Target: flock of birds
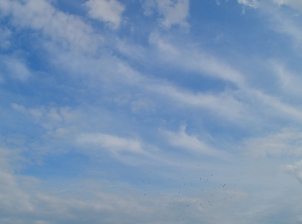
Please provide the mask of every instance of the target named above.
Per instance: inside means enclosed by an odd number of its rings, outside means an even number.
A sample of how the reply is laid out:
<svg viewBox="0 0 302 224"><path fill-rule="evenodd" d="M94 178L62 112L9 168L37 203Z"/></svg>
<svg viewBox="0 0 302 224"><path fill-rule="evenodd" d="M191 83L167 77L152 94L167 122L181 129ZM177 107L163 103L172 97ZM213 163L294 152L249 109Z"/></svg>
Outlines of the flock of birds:
<svg viewBox="0 0 302 224"><path fill-rule="evenodd" d="M213 178L213 174L208 175L204 173L203 177L198 178L193 181L186 181L183 176L179 182L178 187L176 194L170 195L166 198L164 194L163 195L157 194L153 194L152 191L143 193L143 196L149 198L147 200L153 199L152 203L157 205L158 211L162 208L169 209L175 209L179 215L183 214L182 218L184 221L188 214L197 214L206 211L210 208L215 209L222 209L221 205L223 204L227 205L227 202L234 199L236 195L235 191L229 189L233 188L233 186L226 187L228 186L225 183L221 184L216 184L212 182ZM151 187L153 186L151 182L143 180L146 183ZM215 206L216 204L221 206Z"/></svg>

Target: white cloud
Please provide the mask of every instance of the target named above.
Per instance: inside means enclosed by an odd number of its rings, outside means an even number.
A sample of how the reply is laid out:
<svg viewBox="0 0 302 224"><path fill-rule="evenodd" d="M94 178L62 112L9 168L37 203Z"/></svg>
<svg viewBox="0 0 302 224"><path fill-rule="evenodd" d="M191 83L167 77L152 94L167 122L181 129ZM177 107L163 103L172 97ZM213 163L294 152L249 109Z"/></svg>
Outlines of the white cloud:
<svg viewBox="0 0 302 224"><path fill-rule="evenodd" d="M190 195L183 193L163 193L162 188L159 192L151 190L154 183L143 185L138 189L126 183L99 179L94 180L66 178L63 183L60 179L51 179L52 183L27 176L18 175L14 174L14 169L7 169L4 164L13 165L8 158L9 150L0 149L0 201L0 223L18 223L22 224L33 223L39 224L56 223L60 224L67 223L119 223L123 224L130 223L171 223L180 224L186 221L190 223L221 223L225 222L238 224L245 220L247 224L252 223L262 215L253 211L261 204L263 208L268 202L256 195L257 205L251 205L251 196L245 191L228 185L223 187L215 183L216 180L209 180L210 184L214 184L216 188L207 188L203 181L211 178L198 173L196 181L186 177L178 183L183 184L179 190L184 191L193 187L195 191ZM250 212L254 212L252 218Z"/></svg>
<svg viewBox="0 0 302 224"><path fill-rule="evenodd" d="M95 34L92 28L78 17L56 10L48 1L41 0L13 1L9 0L2 0L0 6L0 13L13 16L11 20L16 27L27 28L42 32L46 36L67 49L80 50L87 52L94 52L97 50L101 37Z"/></svg>
<svg viewBox="0 0 302 224"><path fill-rule="evenodd" d="M166 137L170 144L176 147L182 148L182 149L196 154L200 154L217 157L224 157L227 155L226 154L217 150L213 147L206 143L206 142L199 139L196 136L192 135L193 136L188 135L185 131L185 127L183 125L178 133L176 133L168 131L162 131L163 135Z"/></svg>
<svg viewBox="0 0 302 224"><path fill-rule="evenodd" d="M252 155L257 157L276 156L278 157L283 156L302 155L302 132L298 130L292 129L284 129L279 132L274 133L264 137L255 138L251 138L244 140L242 145L242 149Z"/></svg>
<svg viewBox="0 0 302 224"><path fill-rule="evenodd" d="M265 93L266 91L255 89L249 85L249 81L244 74L234 68L223 61L189 46L180 46L174 43L167 37L164 38L155 32L150 35L149 41L155 48L152 57L155 58L157 63L163 63L166 67L167 63L175 69L180 69L186 74L189 72L196 72L202 76L208 77L230 82L237 86L239 90L222 90L222 92L216 94L199 92L194 94L184 89L182 89L168 83L166 84L151 85L148 89L157 92L163 96L172 98L176 105L185 105L206 108L211 110L225 118L235 120L236 118L238 122L248 122L255 121L257 114L259 114L258 121L262 120L264 116L276 117L288 120L302 121L302 115L300 105L293 105L290 101L284 102L284 97L278 95ZM295 94L298 98L300 93L299 83L300 78L290 74L285 70L280 67L280 63L270 61L268 67L276 74L277 74L281 84L288 93ZM148 61L148 58L143 58L148 49L140 49L138 53L128 46L127 51L131 53L128 55L136 60ZM126 50L122 49L125 53Z"/></svg>
<svg viewBox="0 0 302 224"><path fill-rule="evenodd" d="M32 120L39 125L44 129L45 133L48 137L54 137L54 138L58 137L62 140L63 138L67 139L73 137L74 132L77 130L77 126L81 124L78 120L80 115L80 112L69 107L46 107L42 106L37 108L27 108L22 105L17 104L12 102L11 106L14 110L19 112L27 116Z"/></svg>
<svg viewBox="0 0 302 224"><path fill-rule="evenodd" d="M154 44L159 50L158 57L174 66L187 71L193 71L198 72L202 75L216 78L234 83L239 87L239 91L236 94L236 91L223 92L219 94L208 94L200 93L195 95L180 91L173 87L158 87L158 91L166 92L167 95L174 96L173 98L187 103L193 105L193 104L203 106L210 108L217 113L222 112L227 116L230 115L239 118L243 116L250 119L251 113L247 113L248 108L246 106L250 104L244 104L242 101L248 102L254 105L251 110L262 107L264 111L270 108L274 108L273 114L291 119L302 121L302 114L300 108L284 102L277 96L266 94L249 86L243 74L222 61L216 58L197 51L193 49L185 50L174 45L154 34L150 38L150 42ZM280 65L276 65L274 66L269 66L277 71L282 84L289 92L295 92L299 96L299 78L292 75L284 74L284 70L280 69ZM255 99L257 99L257 104L255 103Z"/></svg>
<svg viewBox="0 0 302 224"><path fill-rule="evenodd" d="M12 103L11 105L13 109L22 113L26 113L27 111L27 110L24 106L16 104L17 103Z"/></svg>
<svg viewBox="0 0 302 224"><path fill-rule="evenodd" d="M36 179L31 177L20 177L19 179L15 173L18 169L20 162L25 159L22 158L17 150L7 149L0 148L0 196L1 200L0 205L0 220L9 215L15 212L17 213L21 212L26 213L31 212L33 207L30 202L28 193L19 188L19 184L24 184L23 187L29 186L33 183L37 184Z"/></svg>
<svg viewBox="0 0 302 224"><path fill-rule="evenodd" d="M125 224L128 223L145 223L149 224L160 223L169 223L181 224L184 220L188 220L192 223L200 222L205 223L213 223L213 218L216 224L227 220L231 223L243 223L236 221L237 216L232 218L230 214L234 212L238 209L235 203L246 198L245 194L239 191L230 191L224 192L214 191L206 193L216 193L215 196L205 196L200 193L194 195L186 196L157 194L145 189L147 194L134 189L130 193L128 189L123 189L117 184L113 184L123 192L113 192L106 189L106 185L102 186L91 181L77 181L72 189L64 187L63 192L59 186L59 192L49 189L38 188L34 181L28 178L27 182L31 185L32 189L25 189L20 182L21 178L12 174L5 176L0 172L0 209L0 223L16 223L25 224L30 223L39 224L58 223L56 224L75 223L87 223L96 224L101 222L110 224L117 223ZM229 199L227 212L223 203L224 196ZM225 211L218 216L214 217L215 209ZM236 194L237 199L231 201L230 198ZM209 199L214 204L209 206Z"/></svg>
<svg viewBox="0 0 302 224"><path fill-rule="evenodd" d="M159 78L148 77L134 69L128 64L116 58L108 57L97 59L86 58L81 56L77 57L73 54L67 54L57 55L55 63L62 67L73 75L81 75L85 76L85 80L88 84L89 88L98 88L106 83L106 88L111 90L108 92L113 94L113 98L120 104L120 97L125 95L118 92L116 86L120 86L119 90L126 90L130 96L124 97L123 104L130 104L135 112L136 107L130 103L138 100L132 100L132 96L133 90L139 91L141 97L143 97L145 103L149 98L152 103L147 106L144 102L144 107L153 110L164 100L170 103L175 107L205 108L226 119L239 123L238 121L248 120L245 116L247 112L244 104L236 98L236 92L228 91L215 94L211 93L201 93L203 92L194 93L186 89L180 88ZM242 77L240 73L217 60L212 59L201 61L202 66L196 61L191 69L189 60L184 52L185 59L179 57L172 63L178 66L185 66L186 69L209 71L208 75L235 82L241 85ZM165 59L165 55L157 54ZM203 69L202 65L206 66Z"/></svg>
<svg viewBox="0 0 302 224"><path fill-rule="evenodd" d="M144 153L141 142L137 140L135 140L124 138L119 137L106 134L98 133L95 133L91 134L83 134L78 137L77 140L80 144L91 144L97 147L105 148L107 150L116 154L117 153L125 151L127 152L136 153Z"/></svg>
<svg viewBox="0 0 302 224"><path fill-rule="evenodd" d="M297 162L293 165L287 165L285 168L285 170L286 172L294 174L297 179L302 183L302 161L298 161L300 162Z"/></svg>
<svg viewBox="0 0 302 224"><path fill-rule="evenodd" d="M154 0L145 0L141 2L142 4L142 6L144 10L144 14L147 16L149 16L153 14L153 11L156 7L156 1Z"/></svg>
<svg viewBox="0 0 302 224"><path fill-rule="evenodd" d="M111 27L116 28L120 25L122 18L122 14L125 8L125 6L118 1L116 0L90 0L85 3L89 8L89 12L88 15L93 18L98 19L111 25Z"/></svg>
<svg viewBox="0 0 302 224"><path fill-rule="evenodd" d="M42 106L38 108L27 108L22 105L16 104L17 103L12 103L11 105L13 109L20 112L25 113L32 116L36 121L45 120L43 121L60 122L66 122L64 123L72 122L76 120L78 116L78 112L69 107L46 107Z"/></svg>
<svg viewBox="0 0 302 224"><path fill-rule="evenodd" d="M10 38L12 33L8 28L4 27L0 27L0 48L7 49L11 46Z"/></svg>
<svg viewBox="0 0 302 224"><path fill-rule="evenodd" d="M212 94L196 93L198 94L191 93L187 91L179 89L171 85L154 85L149 87L151 91L159 93L161 96L172 99L176 104L176 106L203 108L211 111L225 119L235 122L242 121L242 120L247 112L243 104L238 100L230 93L228 93Z"/></svg>
<svg viewBox="0 0 302 224"><path fill-rule="evenodd" d="M5 57L7 58L2 58L5 68L6 76L11 77L20 81L26 81L32 74L25 62L17 58L9 57Z"/></svg>
<svg viewBox="0 0 302 224"><path fill-rule="evenodd" d="M241 4L254 8L257 8L259 3L258 2L257 0L238 0L238 3Z"/></svg>
<svg viewBox="0 0 302 224"><path fill-rule="evenodd" d="M166 39L155 33L150 34L149 42L155 46L158 51L157 57L160 57L164 61L182 69L189 71L193 71L198 72L202 75L209 76L232 82L238 86L244 88L245 86L245 80L243 75L239 72L224 62L208 54L199 51L194 48L188 46L184 46L180 47L176 45L171 43L171 41Z"/></svg>
<svg viewBox="0 0 302 224"><path fill-rule="evenodd" d="M302 83L302 79L296 74L288 70L280 61L276 61L272 60L269 64L274 73L277 77L279 80L280 85L282 89L285 93L292 95L290 96L295 96L299 98L300 98L302 92L301 87Z"/></svg>
<svg viewBox="0 0 302 224"><path fill-rule="evenodd" d="M118 58L116 54L111 58L102 55L100 59L95 59L70 52L70 58L63 54L54 54L51 60L64 59L66 73L61 71L59 66L54 69L58 73L50 75L64 75L68 72L73 75L72 80L59 78L65 85L60 86L63 91L74 99L68 102L74 103L84 111L86 116L78 118L72 109L56 107L38 107L29 108L16 104L12 104L13 109L32 117L48 131L62 137L68 133L70 124L77 126L71 137L78 136L76 147L73 141L66 143L61 139L55 143L49 141L49 137L41 133L41 127L37 128L39 132L24 133L28 141L46 141L42 145L51 144L53 148L59 148L60 158L67 159L66 167L75 153L84 154L85 150L94 152L103 150L126 157L130 154L134 158L147 157L150 165L149 151L151 147L137 139L114 135L122 127L124 132L139 132L147 138L152 134L154 144L161 144L154 136L154 131L159 126L170 127L187 118L192 123L206 118L203 108L209 109L215 119L207 121L209 125L216 124L209 129L218 135L222 133L237 138L239 130L220 121L215 114L242 123L260 109L259 102L265 102L264 110L270 107L287 114L294 119L302 119L298 105L291 107L281 102L277 97L269 97L259 92L246 90L231 91L223 90L217 94L198 92L174 85L160 78L150 78L140 73ZM153 187L169 190L168 195L161 195L159 200L145 199L136 195L130 196L124 193L111 194L102 189L87 190L89 184L83 185L75 192L63 186L68 193L49 192L45 190L24 189L18 176L2 167L7 166L0 151L0 199L0 222L5 223L13 222L18 223L134 223L214 223L255 223L255 216L250 219L253 210L247 208L251 200L257 201L257 205L265 207L265 202L261 201L257 190L269 185L274 178L268 175L266 184L250 175L248 167L239 166L238 163L245 165L240 156L236 157L236 163L226 166L213 159L201 161L209 172L216 172L225 177L215 177L217 182L227 179L234 184L240 182L245 184L252 180L256 187L255 194L243 201L249 194L240 190L220 191L214 196L195 195L182 197L183 202L176 201L177 197L171 196L176 187L166 187L157 176ZM206 54L178 48L169 41L154 39L160 55L176 68L184 68L186 74L194 72L234 83L242 89L245 87L243 74L217 59ZM178 166L182 166L184 175L203 175L195 163L200 157L194 155L207 155L217 158L226 156L200 134L190 134L183 129L178 132L162 131L170 145L192 153L188 167L182 155L166 149L155 154L162 159L158 171L163 173L174 172L179 179L179 169L169 166L164 159L172 161L177 157ZM33 0L27 0L23 5L16 1L0 1L11 5L14 9L15 23L19 26L42 31L46 37L62 43L66 41L77 48L77 39L72 39L73 31L80 33L86 29L80 27L77 31L72 17L66 14L61 14L56 18L56 12L51 15L52 19L44 21L38 10L34 9ZM253 152L266 155L301 155L301 131L291 130L284 130L270 136L251 139L244 142L246 148ZM150 110L150 101L161 110L146 124L140 124L141 119L150 119L146 116L132 116L131 110L116 108L110 100L128 93L130 98L125 100L133 111ZM177 24L183 24L166 12L162 12L163 24L167 27ZM55 19L59 24L60 20L72 33L58 32L58 36L52 35L50 30L57 31L56 25L52 23ZM199 196L203 204L207 198L218 203L212 207L202 207L195 203ZM236 195L241 209L236 209L233 203L224 203L224 196L230 197ZM33 15L23 18L28 21L23 23L16 19L16 11L25 14L31 11ZM301 174L300 164L288 165L288 171ZM116 26L121 23L111 17L101 19ZM128 173L124 170L118 170L116 176L128 178ZM286 73L279 78L287 82L290 89L294 80L286 80ZM136 188L143 189L138 178L134 178ZM178 211L179 205L189 205L190 209ZM32 149L34 144L26 144L30 146L27 154L35 154ZM105 165L96 168L108 171L111 167ZM46 169L50 170L55 164L51 163L52 156ZM246 134L253 124L248 124L244 129ZM65 146L72 156L62 153ZM265 166L260 166L258 174L262 175ZM172 8L181 1L170 1ZM269 124L266 119L257 129ZM87 84L90 74L96 78ZM95 166L84 156L88 166ZM31 100L23 95L19 101ZM48 19L47 13L51 8L45 7L45 14ZM53 169L54 176L62 174ZM172 185L170 179L166 178L167 185ZM15 130L23 132L22 125ZM80 172L87 177L86 169ZM180 219L185 213L186 222ZM109 128L113 135L106 134ZM53 183L60 184L55 177ZM150 167L142 166L140 171ZM32 6L27 6L28 2L32 2ZM257 167L257 160L252 161ZM154 49L148 50L145 56ZM244 93L249 96L238 96ZM34 104L36 99L28 104ZM273 122L280 120L272 118ZM37 125L33 124L28 130ZM271 185L270 190L276 189ZM94 81L102 79L100 83ZM63 97L61 103L66 102ZM14 122L18 125L22 122ZM41 167L42 173L45 167ZM72 184L76 188L78 184ZM80 74L80 78L75 77ZM192 221L187 219L197 219Z"/></svg>
<svg viewBox="0 0 302 224"><path fill-rule="evenodd" d="M271 117L273 115L277 117L281 117L286 119L289 120L293 120L296 122L302 122L302 115L301 108L297 105L293 105L286 103L283 102L278 96L274 96L268 95L258 90L249 89L247 91L250 97L258 98L259 105L257 105L261 108L260 104L262 104L263 103L265 107L263 108L264 110L269 112Z"/></svg>
<svg viewBox="0 0 302 224"><path fill-rule="evenodd" d="M138 113L142 112L147 111L155 112L155 109L152 107L154 107L154 103L150 100L146 99L137 99L139 100L135 100L131 101L131 109L133 113Z"/></svg>
<svg viewBox="0 0 302 224"><path fill-rule="evenodd" d="M78 180L65 179L63 184L60 180L55 179L52 184L26 176L17 175L4 169L0 163L0 208L0 223L16 223L25 224L29 223L42 224L55 223L59 224L72 223L106 223L110 224L117 223L134 223L159 224L165 223L169 224L193 223L203 223L207 224L214 223L250 224L255 223L268 223L263 216L272 213L274 218L277 211L285 208L280 206L275 207L276 201L268 200L273 197L267 192L257 192L251 194L230 183L223 187L213 181L209 180L210 188L206 187L204 180L211 178L203 173L199 174L197 180L192 180L186 177L178 183L182 185L179 190L184 191L190 188L194 188L194 193L189 194L183 193L164 193L161 188L160 192L153 191L153 182L146 187L142 185L138 190L123 182L113 182L101 179L93 180ZM296 216L301 210L299 204L300 197L296 197L301 191L288 193L288 189L286 196L292 200L286 199L286 209L290 208ZM6 158L0 157L0 162L5 162ZM280 197L284 197L283 192L278 191ZM198 178L203 175L202 181Z"/></svg>
<svg viewBox="0 0 302 224"><path fill-rule="evenodd" d="M164 26L168 28L172 26L173 25L188 26L188 24L186 20L189 15L189 0L146 0L144 3L145 14L150 15L152 11L152 8L156 7L157 10L159 14L163 17L161 21L163 26Z"/></svg>
<svg viewBox="0 0 302 224"><path fill-rule="evenodd" d="M224 90L217 94L200 92L194 93L186 89L180 88L165 81L158 78L149 78L132 68L126 63L116 58L109 57L105 57L98 59L89 58L72 54L60 54L55 57L55 63L73 75L83 75L90 89L106 83L106 87L113 95L109 96L116 99L122 95L116 89L116 84L124 90L128 88L135 89L140 92L144 100L139 102L146 102L152 97L152 108L144 103L144 108L151 110L159 105L149 93L156 93L156 96L160 96L159 101L166 100L175 107L203 108L212 111L217 114L222 118L236 123L240 125L249 124L256 119L259 121L263 120L263 116L272 117L272 116L288 120L302 121L302 114L300 108L289 103L285 103L277 96L269 95L247 86L245 78L243 74L222 61L216 58L196 50L180 48L172 44L168 40L157 35L151 35L150 40L156 47L157 51L154 56L162 63L168 63L178 69L189 71L197 72L201 75L215 78L231 82L238 86L239 90ZM133 112L137 112L134 102L138 102L137 98L133 99L131 90L123 106L128 105L132 106Z"/></svg>
<svg viewBox="0 0 302 224"><path fill-rule="evenodd" d="M298 10L302 12L302 1L300 0L271 0L275 3L279 5L286 5L292 7L294 9Z"/></svg>
<svg viewBox="0 0 302 224"><path fill-rule="evenodd" d="M273 24L273 29L280 33L286 34L287 35L291 38L292 38L293 43L293 47L296 49L300 49L302 45L302 31L300 25L296 23L296 21L291 18L288 17L283 15L278 12L275 12L272 16L275 22L275 24Z"/></svg>
<svg viewBox="0 0 302 224"><path fill-rule="evenodd" d="M255 8L260 8L264 12L268 14L271 18L271 28L277 32L285 34L289 36L293 39L294 44L294 48L298 48L300 50L302 43L302 35L301 26L298 21L299 14L290 12L283 11L282 8L275 6L288 6L295 10L302 12L302 1L298 0L267 0L263 1L251 0L238 0L239 3L245 5Z"/></svg>
<svg viewBox="0 0 302 224"><path fill-rule="evenodd" d="M105 151L109 152L114 158L123 163L132 166L157 165L171 165L175 166L176 164L165 158L161 151L155 146L146 143L140 140L129 138L120 137L115 135L111 135L102 133L85 133L81 134L77 134L76 143L80 148L81 153L85 154L92 158L98 158Z"/></svg>

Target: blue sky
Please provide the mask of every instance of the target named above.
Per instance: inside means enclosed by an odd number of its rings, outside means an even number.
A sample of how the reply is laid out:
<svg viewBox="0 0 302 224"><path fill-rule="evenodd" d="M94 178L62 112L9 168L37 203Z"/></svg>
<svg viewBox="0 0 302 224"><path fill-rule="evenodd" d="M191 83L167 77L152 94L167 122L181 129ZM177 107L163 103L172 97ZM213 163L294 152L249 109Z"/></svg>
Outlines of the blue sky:
<svg viewBox="0 0 302 224"><path fill-rule="evenodd" d="M54 223L180 223L302 223L301 203L302 163L302 115L301 98L302 2L297 0L54 0L0 0L0 167L0 222L45 224Z"/></svg>

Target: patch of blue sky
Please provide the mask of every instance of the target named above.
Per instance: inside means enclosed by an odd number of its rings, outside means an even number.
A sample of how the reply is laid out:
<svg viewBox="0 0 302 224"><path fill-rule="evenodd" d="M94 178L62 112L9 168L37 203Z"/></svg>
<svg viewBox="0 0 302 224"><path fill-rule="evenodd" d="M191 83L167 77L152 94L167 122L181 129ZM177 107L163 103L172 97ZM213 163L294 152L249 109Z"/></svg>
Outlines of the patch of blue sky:
<svg viewBox="0 0 302 224"><path fill-rule="evenodd" d="M83 16L83 17L85 16L87 12L87 8L82 6L86 2L82 0L73 0L75 1L69 0L63 0L61 1L55 1L53 2L53 6L59 9L64 12L75 15Z"/></svg>

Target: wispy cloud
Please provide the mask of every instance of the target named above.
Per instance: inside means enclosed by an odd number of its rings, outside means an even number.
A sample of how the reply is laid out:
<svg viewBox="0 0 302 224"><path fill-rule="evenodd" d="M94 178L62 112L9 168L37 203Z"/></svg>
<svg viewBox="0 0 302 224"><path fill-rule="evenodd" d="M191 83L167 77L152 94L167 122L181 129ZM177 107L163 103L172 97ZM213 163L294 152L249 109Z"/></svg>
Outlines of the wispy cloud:
<svg viewBox="0 0 302 224"><path fill-rule="evenodd" d="M286 15L285 15L277 10L273 10L269 11L271 14L272 24L271 26L274 31L287 35L291 39L293 48L296 49L300 49L302 44L302 31L300 27L300 24L293 18Z"/></svg>
<svg viewBox="0 0 302 224"><path fill-rule="evenodd" d="M106 134L99 133L95 134L82 134L82 135L78 137L77 141L81 144L92 144L96 146L96 147L100 147L110 151L114 153L122 152L122 151L134 153L144 153L144 151L140 142L139 141L125 138L122 138L115 136L110 135Z"/></svg>
<svg viewBox="0 0 302 224"><path fill-rule="evenodd" d="M163 61L173 64L173 65L185 70L190 71L198 72L202 75L206 76L210 76L232 82L240 87L244 87L245 82L244 77L241 73L237 71L226 63L219 59L214 57L209 54L200 50L196 50L194 47L188 46L179 46L175 45L168 40L155 33L152 33L149 39L150 43L155 46L158 51L158 56Z"/></svg>
<svg viewBox="0 0 302 224"><path fill-rule="evenodd" d="M45 37L50 38L64 47L67 48L82 50L86 52L95 52L97 49L101 39L100 35L94 33L93 29L79 18L73 15L64 13L54 8L48 1L42 0L38 1L34 0L30 0L25 2L4 0L0 6L0 11L5 15L11 15L13 23L18 27L24 29L28 28L43 33Z"/></svg>
<svg viewBox="0 0 302 224"><path fill-rule="evenodd" d="M209 144L197 138L196 136L192 135L193 136L189 135L185 132L185 126L181 126L179 133L175 133L170 131L162 131L163 136L166 138L171 145L182 149L187 152L192 153L198 155L203 155L216 157L223 158L227 157L227 153L223 152L224 151L219 151Z"/></svg>
<svg viewBox="0 0 302 224"><path fill-rule="evenodd" d="M297 0L273 0L271 1L279 5L286 5L292 7L292 8L297 10L302 11L302 5L301 1Z"/></svg>
<svg viewBox="0 0 302 224"><path fill-rule="evenodd" d="M2 57L2 61L0 64L1 67L3 67L2 70L2 74L3 78L5 79L5 77L8 78L16 79L16 80L24 82L25 81L32 76L32 73L26 64L27 63L23 60L19 58L15 57Z"/></svg>
<svg viewBox="0 0 302 224"><path fill-rule="evenodd" d="M293 159L302 154L301 131L297 126L302 122L300 99L300 56L301 42L299 3L294 1L251 0L225 1L216 1L158 0L127 1L115 0L59 1L43 0L1 0L0 5L0 124L0 210L0 222L7 223L185 223L276 223L276 218L290 224L300 222L301 187L296 178L301 181L301 163ZM227 40L217 41L217 36L227 37ZM245 16L240 13L240 7L247 10Z"/></svg>
<svg viewBox="0 0 302 224"><path fill-rule="evenodd" d="M217 94L205 94L201 93L195 94L182 90L178 89L173 86L167 85L159 85L157 86L152 86L152 91L156 92L163 96L163 97L167 97L173 100L177 105L187 107L199 108L203 108L213 112L225 119L236 122L236 120L241 118L245 112L244 104L243 106L238 100L234 98L232 94L225 93Z"/></svg>
<svg viewBox="0 0 302 224"><path fill-rule="evenodd" d="M154 9L162 16L161 23L164 27L169 28L174 25L179 25L183 27L187 27L189 25L186 20L188 18L189 14L189 0L175 0L177 1L169 0L145 0L144 3L145 14L150 15Z"/></svg>
<svg viewBox="0 0 302 224"><path fill-rule="evenodd" d="M0 47L4 49L8 49L11 45L10 38L12 34L12 32L6 27L2 28L1 26L0 29Z"/></svg>
<svg viewBox="0 0 302 224"><path fill-rule="evenodd" d="M292 165L288 165L285 167L285 171L292 174L302 183L302 161L299 161Z"/></svg>
<svg viewBox="0 0 302 224"><path fill-rule="evenodd" d="M258 6L258 1L256 0L238 0L238 3L241 4L254 8L257 8Z"/></svg>
<svg viewBox="0 0 302 224"><path fill-rule="evenodd" d="M271 68L276 76L277 76L279 80L279 84L281 88L286 94L291 96L292 97L299 97L301 94L301 89L300 87L302 83L302 79L299 76L299 75L290 71L281 62L275 60L271 60Z"/></svg>
<svg viewBox="0 0 302 224"><path fill-rule="evenodd" d="M112 28L116 29L120 24L122 20L122 14L125 8L125 6L118 1L116 0L90 0L84 3L86 4L84 5L88 6L89 10L88 15L93 18L98 19L104 22L109 24Z"/></svg>
<svg viewBox="0 0 302 224"><path fill-rule="evenodd" d="M301 155L302 151L302 144L301 140L302 132L298 130L294 129L284 129L276 133L273 133L267 136L257 138L253 138L247 139L243 141L242 149L254 156L259 157L273 156L276 157L286 156Z"/></svg>

